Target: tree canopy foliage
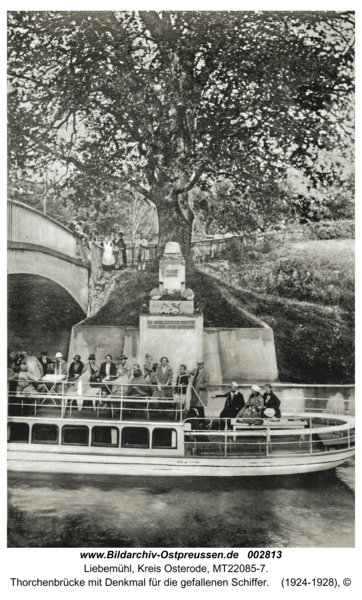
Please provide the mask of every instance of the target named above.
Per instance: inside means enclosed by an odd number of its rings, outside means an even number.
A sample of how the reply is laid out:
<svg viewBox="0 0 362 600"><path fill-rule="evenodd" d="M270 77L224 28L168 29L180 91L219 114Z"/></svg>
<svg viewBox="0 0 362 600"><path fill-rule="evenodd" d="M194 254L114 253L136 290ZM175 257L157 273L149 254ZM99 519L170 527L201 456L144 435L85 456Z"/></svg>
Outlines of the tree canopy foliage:
<svg viewBox="0 0 362 600"><path fill-rule="evenodd" d="M19 173L43 172L52 165L62 168L60 186L72 187L77 201L86 205L91 193L121 195L125 190L134 189L157 208L159 223L159 246L170 240L180 241L186 253L190 244L194 214L188 192L196 186L203 189L220 178L229 178L240 192L263 198L263 186L275 185L290 167L298 168L316 185L327 180L328 174L319 168L319 151L343 147L353 128L351 106L353 87L353 12L113 12L109 11L93 12L9 12L9 165Z"/></svg>

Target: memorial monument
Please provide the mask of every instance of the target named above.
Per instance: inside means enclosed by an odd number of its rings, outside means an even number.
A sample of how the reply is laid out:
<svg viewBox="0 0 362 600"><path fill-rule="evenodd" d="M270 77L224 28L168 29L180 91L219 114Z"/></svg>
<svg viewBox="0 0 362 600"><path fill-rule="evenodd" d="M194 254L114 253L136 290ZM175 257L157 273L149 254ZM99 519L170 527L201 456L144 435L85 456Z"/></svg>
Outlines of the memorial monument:
<svg viewBox="0 0 362 600"><path fill-rule="evenodd" d="M168 242L159 263L159 276L158 287L152 289L148 306L144 305L139 316L139 327L131 326L95 326L83 322L73 327L70 349L70 355L80 354L83 358L91 353L96 354L98 362L102 362L108 353L114 356L125 354L133 362L149 366L155 362L160 363L162 357L166 355L172 368L175 382L180 365L184 364L189 369L196 367L197 361L204 360L210 374L211 383L238 381L240 383L249 382L277 381L278 375L273 330L261 321L259 326L244 328L222 327L204 327L204 318L201 310L195 308L193 291L187 287L185 262L178 243Z"/></svg>
<svg viewBox="0 0 362 600"><path fill-rule="evenodd" d="M149 313L140 315L140 355L151 354L154 358L155 362L159 362L163 355L167 356L174 369L178 369L180 364L184 364L189 368L195 367L197 361L203 358L203 316L201 312L195 312L194 301L194 295L191 289L186 288L185 260L182 255L179 244L174 242L167 243L159 264L159 285L150 292Z"/></svg>

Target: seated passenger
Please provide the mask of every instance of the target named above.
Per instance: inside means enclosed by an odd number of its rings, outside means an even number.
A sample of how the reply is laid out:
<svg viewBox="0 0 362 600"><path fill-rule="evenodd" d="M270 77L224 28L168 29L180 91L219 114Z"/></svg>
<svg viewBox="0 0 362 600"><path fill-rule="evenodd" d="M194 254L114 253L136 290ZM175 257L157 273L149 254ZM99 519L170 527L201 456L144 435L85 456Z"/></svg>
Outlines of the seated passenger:
<svg viewBox="0 0 362 600"><path fill-rule="evenodd" d="M68 366L66 361L65 361L61 352L57 352L55 356L54 376L55 375L67 375L68 373Z"/></svg>
<svg viewBox="0 0 362 600"><path fill-rule="evenodd" d="M239 418L260 418L260 414L263 408L263 398L260 393L260 387L256 385L251 385L251 393L247 402L244 407L236 416Z"/></svg>
<svg viewBox="0 0 362 600"><path fill-rule="evenodd" d="M117 377L114 381L114 385L112 386L112 390L111 395L120 396L121 396L122 392L122 385L123 387L123 394L124 396L124 391L128 389L126 388L133 378L133 374L130 368L126 367L124 371L123 375Z"/></svg>
<svg viewBox="0 0 362 600"><path fill-rule="evenodd" d="M130 365L127 363L128 357L124 354L123 354L119 357L120 363L118 366L117 373L117 377L122 377L128 371L129 373L130 369Z"/></svg>
<svg viewBox="0 0 362 600"><path fill-rule="evenodd" d="M71 364L69 368L69 374L68 381L75 381L79 378L83 371L84 365L84 364L81 360L81 359L80 355L75 355Z"/></svg>
<svg viewBox="0 0 362 600"><path fill-rule="evenodd" d="M142 398L150 397L152 394L152 389L149 385L147 381L143 376L141 369L135 369L133 374L133 378L127 387L125 391L125 395L129 397Z"/></svg>
<svg viewBox="0 0 362 600"><path fill-rule="evenodd" d="M126 385L123 393L126 397L142 399L145 400L152 395L152 388L143 376L141 369L135 369L133 373L133 378L127 387ZM124 419L128 418L145 419L147 414L147 403L136 403L126 402L122 405L124 406L123 417Z"/></svg>
<svg viewBox="0 0 362 600"><path fill-rule="evenodd" d="M227 394L214 396L214 398L222 397L226 397L224 408L220 414L220 419L228 419L228 426L230 429L230 419L235 418L240 411L244 408L245 404L244 398L241 392L239 392L238 384L235 382L231 382L230 390Z"/></svg>
<svg viewBox="0 0 362 600"><path fill-rule="evenodd" d="M115 364L112 360L112 357L109 353L106 357L106 361L102 363L100 367L98 379L101 381L105 380L103 379L110 380L115 379L117 376L117 368Z"/></svg>
<svg viewBox="0 0 362 600"><path fill-rule="evenodd" d="M39 379L43 376L43 369L41 364L37 358L38 357L30 355L27 351L22 351L21 353L23 357L22 362L26 363L28 372Z"/></svg>
<svg viewBox="0 0 362 600"><path fill-rule="evenodd" d="M96 359L95 354L90 354L89 359L88 357L88 362L85 363L83 367L82 374L89 372L90 374L90 382L96 382L99 375L100 366L96 361Z"/></svg>
<svg viewBox="0 0 362 600"><path fill-rule="evenodd" d="M264 417L264 416L268 417L268 414L265 414L265 412L268 408L274 410L276 418L281 418L281 414L280 407L281 402L272 390L272 386L269 384L265 384L265 393L263 394L264 406L260 416Z"/></svg>
<svg viewBox="0 0 362 600"><path fill-rule="evenodd" d="M18 374L16 391L20 392L29 393L36 393L36 389L32 383L39 381L39 378L31 374L26 363L22 362L20 365L20 370Z"/></svg>
<svg viewBox="0 0 362 600"><path fill-rule="evenodd" d="M49 358L48 357L48 351L45 351L45 350L41 352L41 356L38 359L42 367L43 372L43 376L47 375L48 373L48 371L49 365L53 364L53 361Z"/></svg>

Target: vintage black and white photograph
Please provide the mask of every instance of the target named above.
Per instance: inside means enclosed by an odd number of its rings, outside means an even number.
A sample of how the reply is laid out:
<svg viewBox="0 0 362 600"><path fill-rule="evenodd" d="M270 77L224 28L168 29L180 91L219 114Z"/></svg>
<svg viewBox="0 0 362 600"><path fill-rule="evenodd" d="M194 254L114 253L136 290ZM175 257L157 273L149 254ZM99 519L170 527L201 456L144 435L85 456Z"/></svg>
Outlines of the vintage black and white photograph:
<svg viewBox="0 0 362 600"><path fill-rule="evenodd" d="M10 10L7 14L8 84L7 283L8 481L8 548L355 548L355 307L354 12L341 10L121 10L113 10Z"/></svg>

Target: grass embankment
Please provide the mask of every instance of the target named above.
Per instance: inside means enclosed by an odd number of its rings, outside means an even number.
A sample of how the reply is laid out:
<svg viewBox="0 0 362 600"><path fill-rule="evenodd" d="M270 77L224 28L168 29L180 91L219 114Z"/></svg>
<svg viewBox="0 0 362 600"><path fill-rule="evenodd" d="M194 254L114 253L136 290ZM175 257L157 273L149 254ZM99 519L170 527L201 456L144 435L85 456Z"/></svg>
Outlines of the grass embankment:
<svg viewBox="0 0 362 600"><path fill-rule="evenodd" d="M249 251L239 264L228 261L210 261L202 267L210 274L222 279L218 285L230 291L247 311L261 319L273 328L280 381L311 383L354 383L354 240L325 240L295 243L283 246L268 253L255 250Z"/></svg>
<svg viewBox="0 0 362 600"><path fill-rule="evenodd" d="M123 271L115 278L113 287L104 306L94 315L85 320L83 324L92 325L139 326L139 314L149 307L150 291L158 285L158 268L143 273L130 270ZM235 301L227 289L211 276L196 269L187 269L187 287L192 289L195 294L195 308L202 307L204 316L204 327L260 327L258 320L246 314L239 302Z"/></svg>
<svg viewBox="0 0 362 600"><path fill-rule="evenodd" d="M354 314L355 282L354 272L355 258L355 242L351 239L341 240L317 240L286 244L268 252L268 246L264 245L248 251L242 254L238 263L233 265L231 257L232 275L229 282L251 290L283 297L320 303L329 306L338 306Z"/></svg>

